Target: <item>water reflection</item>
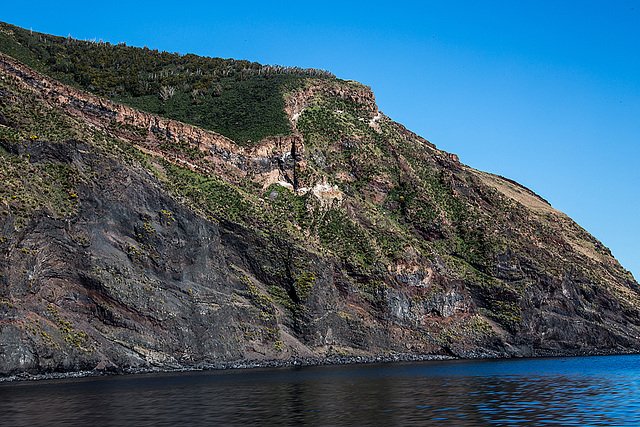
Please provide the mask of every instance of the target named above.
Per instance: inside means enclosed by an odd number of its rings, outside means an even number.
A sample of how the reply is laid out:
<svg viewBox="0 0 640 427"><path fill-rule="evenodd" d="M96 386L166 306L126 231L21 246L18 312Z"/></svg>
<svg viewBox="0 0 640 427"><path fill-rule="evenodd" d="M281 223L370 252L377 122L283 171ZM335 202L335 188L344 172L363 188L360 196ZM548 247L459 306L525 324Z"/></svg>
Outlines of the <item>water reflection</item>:
<svg viewBox="0 0 640 427"><path fill-rule="evenodd" d="M253 423L287 425L510 425L537 424L640 425L640 404L637 398L640 384L640 356L614 356L616 357L539 359L496 361L460 361L351 366L331 366L296 369L274 369L154 375L0 384L0 413L3 425L204 425Z"/></svg>

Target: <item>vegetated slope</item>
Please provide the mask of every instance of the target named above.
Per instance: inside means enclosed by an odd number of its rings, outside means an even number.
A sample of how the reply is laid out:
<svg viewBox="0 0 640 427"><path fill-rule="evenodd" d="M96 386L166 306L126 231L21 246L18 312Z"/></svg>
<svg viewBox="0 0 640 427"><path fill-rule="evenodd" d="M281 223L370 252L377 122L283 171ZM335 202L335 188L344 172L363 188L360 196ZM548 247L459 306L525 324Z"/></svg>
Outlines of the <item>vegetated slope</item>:
<svg viewBox="0 0 640 427"><path fill-rule="evenodd" d="M464 357L491 357L638 351L638 284L597 240L537 195L510 180L472 169L380 113L369 87L336 79L303 78L281 98L291 134L265 137L241 146L225 136L115 103L62 84L2 54L0 61L0 225L0 369L2 373L211 366L221 362L341 356L454 355Z"/></svg>
<svg viewBox="0 0 640 427"><path fill-rule="evenodd" d="M0 51L10 55L31 67L62 82L152 113L156 113L220 133L239 143L248 145L270 135L288 135L292 131L283 110L282 91L284 87L295 87L304 75L329 78L335 77L326 71L293 67L267 66L242 60L202 57L191 54L184 55L142 48L127 47L125 43L114 45L100 41L84 41L38 33L0 22Z"/></svg>

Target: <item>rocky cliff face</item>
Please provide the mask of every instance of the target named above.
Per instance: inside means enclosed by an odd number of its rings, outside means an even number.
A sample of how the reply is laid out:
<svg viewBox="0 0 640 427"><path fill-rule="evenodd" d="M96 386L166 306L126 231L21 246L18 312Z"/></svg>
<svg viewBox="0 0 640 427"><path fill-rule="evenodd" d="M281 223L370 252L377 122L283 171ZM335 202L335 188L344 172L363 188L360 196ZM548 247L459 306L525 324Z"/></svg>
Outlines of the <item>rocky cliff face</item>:
<svg viewBox="0 0 640 427"><path fill-rule="evenodd" d="M251 147L241 147L221 135L125 107L56 82L5 56L1 56L0 176L5 181L0 196L0 373L202 367L223 362L340 356L451 355L462 357L497 357L628 352L640 349L639 286L596 239L531 191L507 179L476 171L379 113L371 89L353 82L312 79L284 96L293 135L268 137Z"/></svg>

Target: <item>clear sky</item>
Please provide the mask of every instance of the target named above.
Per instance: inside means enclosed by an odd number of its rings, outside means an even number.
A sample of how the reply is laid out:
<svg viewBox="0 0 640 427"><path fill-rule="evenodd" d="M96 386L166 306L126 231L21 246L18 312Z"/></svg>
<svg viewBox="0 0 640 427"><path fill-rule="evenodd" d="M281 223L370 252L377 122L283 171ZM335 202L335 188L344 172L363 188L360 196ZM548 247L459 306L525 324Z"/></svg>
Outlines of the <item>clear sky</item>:
<svg viewBox="0 0 640 427"><path fill-rule="evenodd" d="M475 168L509 177L534 190L608 246L624 267L640 279L640 189L640 0L604 1L389 1L381 2L313 1L279 2L270 1L206 2L182 1L45 2L37 0L26 3L14 1L2 5L0 21L51 34L155 48L166 51L251 60L266 64L327 69L340 78L356 80L373 88L379 108L390 117L443 149L458 154L462 162Z"/></svg>

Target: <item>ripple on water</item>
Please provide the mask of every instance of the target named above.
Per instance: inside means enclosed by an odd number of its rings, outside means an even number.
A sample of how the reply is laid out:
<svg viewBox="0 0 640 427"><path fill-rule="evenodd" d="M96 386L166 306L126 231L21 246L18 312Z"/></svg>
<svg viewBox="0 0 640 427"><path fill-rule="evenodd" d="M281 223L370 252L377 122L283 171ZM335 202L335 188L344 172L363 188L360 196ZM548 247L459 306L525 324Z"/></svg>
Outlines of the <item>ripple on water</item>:
<svg viewBox="0 0 640 427"><path fill-rule="evenodd" d="M454 361L245 370L144 375L124 377L93 378L0 384L0 412L3 424L16 426L27 425L195 425L261 423L290 425L303 423L327 425L476 425L481 424L640 425L640 356L609 356L594 358L566 358L478 361Z"/></svg>

